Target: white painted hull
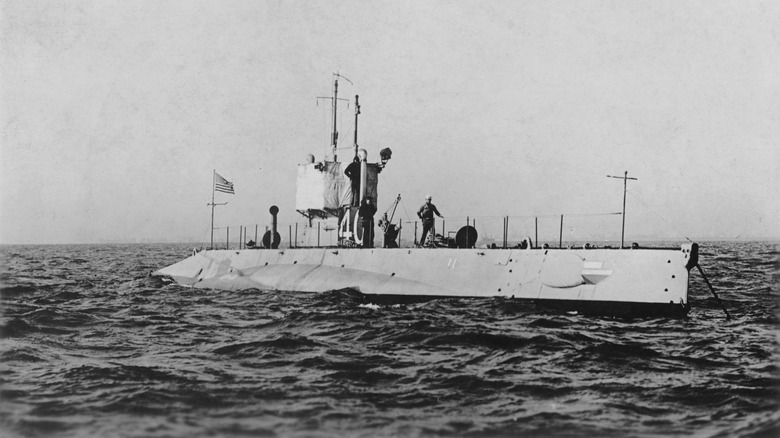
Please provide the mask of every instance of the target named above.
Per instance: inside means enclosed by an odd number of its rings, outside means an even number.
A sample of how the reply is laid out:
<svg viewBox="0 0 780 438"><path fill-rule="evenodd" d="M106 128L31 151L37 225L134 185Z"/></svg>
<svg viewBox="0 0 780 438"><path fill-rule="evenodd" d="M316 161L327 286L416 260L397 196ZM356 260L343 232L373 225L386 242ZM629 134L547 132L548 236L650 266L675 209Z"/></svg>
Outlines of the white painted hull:
<svg viewBox="0 0 780 438"><path fill-rule="evenodd" d="M265 290L316 292L343 289L352 289L372 297L384 298L393 297L501 297L532 300L568 309L607 314L685 314L688 310L688 287L689 269L696 265L697 249L695 244L688 244L679 249L450 249L380 249L306 248L278 250L212 250L199 252L184 260L153 273L173 278L179 284L202 288L233 290L255 288Z"/></svg>

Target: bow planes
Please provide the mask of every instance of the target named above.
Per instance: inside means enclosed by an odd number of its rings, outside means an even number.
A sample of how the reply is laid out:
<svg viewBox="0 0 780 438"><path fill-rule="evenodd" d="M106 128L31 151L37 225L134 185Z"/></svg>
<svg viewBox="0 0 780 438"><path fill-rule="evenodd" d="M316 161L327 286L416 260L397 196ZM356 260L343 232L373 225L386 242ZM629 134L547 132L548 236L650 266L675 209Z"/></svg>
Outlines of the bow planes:
<svg viewBox="0 0 780 438"><path fill-rule="evenodd" d="M380 152L381 163L368 163L366 151L357 146L357 124L360 106L355 95L355 120L354 155L348 164L338 160L336 119L338 99L338 80L343 77L337 74L331 99L333 116L332 157L317 163L311 154L298 167L296 186L296 210L311 224L315 221L336 222L337 245L300 247L290 237L290 247L280 248L281 239L277 227L277 206L271 207L272 225L260 242L250 241L245 249L213 249L213 208L217 205L212 197L212 230L211 247L196 251L184 260L156 271L153 275L169 277L180 285L223 290L253 289L318 293L346 289L359 292L365 301L383 304L446 298L501 298L527 301L549 308L586 314L623 317L664 316L685 316L689 311L688 290L690 270L698 265L698 245L692 242L673 248L625 247L623 240L625 228L625 185L629 175L614 178L624 179L623 228L620 247L541 247L528 239L515 247L507 248L507 220L504 224L504 244L498 248L495 244L476 247L478 231L473 225L462 226L452 237L435 236L434 242L402 248L399 236L400 228L385 214L376 226L373 217L376 211L379 175L393 154L387 147ZM376 249L373 243L378 229L382 245ZM220 176L220 184L228 182Z"/></svg>

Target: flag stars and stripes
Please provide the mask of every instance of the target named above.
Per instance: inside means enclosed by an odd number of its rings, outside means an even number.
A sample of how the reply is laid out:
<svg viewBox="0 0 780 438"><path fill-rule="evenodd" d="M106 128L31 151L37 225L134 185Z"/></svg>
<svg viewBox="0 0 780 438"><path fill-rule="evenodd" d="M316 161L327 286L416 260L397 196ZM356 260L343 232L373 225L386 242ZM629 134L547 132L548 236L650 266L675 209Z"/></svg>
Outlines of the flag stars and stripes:
<svg viewBox="0 0 780 438"><path fill-rule="evenodd" d="M217 191L230 194L235 194L234 189L234 184L228 181L223 177L215 172L215 185L214 189Z"/></svg>

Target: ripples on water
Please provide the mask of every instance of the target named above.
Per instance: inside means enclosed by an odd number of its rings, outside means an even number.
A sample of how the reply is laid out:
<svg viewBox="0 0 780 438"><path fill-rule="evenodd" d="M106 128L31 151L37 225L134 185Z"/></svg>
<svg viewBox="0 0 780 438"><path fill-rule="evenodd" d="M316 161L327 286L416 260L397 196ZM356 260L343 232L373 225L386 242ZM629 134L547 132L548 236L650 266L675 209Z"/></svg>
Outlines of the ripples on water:
<svg viewBox="0 0 780 438"><path fill-rule="evenodd" d="M780 374L778 370L778 299L777 248L770 243L715 243L703 245L701 263L734 318L728 323L697 272L692 274L691 295L693 309L687 319L620 320L554 313L505 300L440 300L404 306L364 306L356 295L341 290L322 294L277 293L255 290L236 292L187 289L147 274L182 258L189 249L184 245L3 246L0 333L0 436L131 436L136 437L235 436L505 436L521 434L548 436L780 436Z"/></svg>

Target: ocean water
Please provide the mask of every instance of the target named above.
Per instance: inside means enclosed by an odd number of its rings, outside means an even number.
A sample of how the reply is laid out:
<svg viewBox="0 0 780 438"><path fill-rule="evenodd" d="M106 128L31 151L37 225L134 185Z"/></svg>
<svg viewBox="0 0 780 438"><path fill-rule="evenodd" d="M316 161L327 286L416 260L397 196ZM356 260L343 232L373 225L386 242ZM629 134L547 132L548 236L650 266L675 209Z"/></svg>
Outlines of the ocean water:
<svg viewBox="0 0 780 438"><path fill-rule="evenodd" d="M192 245L1 246L0 327L0 436L9 437L372 436L640 436L780 437L780 381L778 341L778 252L775 243L703 243L700 262L733 317L729 322L697 272L693 271L690 292L693 309L687 318L609 319L554 312L507 300L446 299L411 305L365 306L352 292L338 291L320 294L281 293L256 290L229 292L183 288L148 273L186 257Z"/></svg>

